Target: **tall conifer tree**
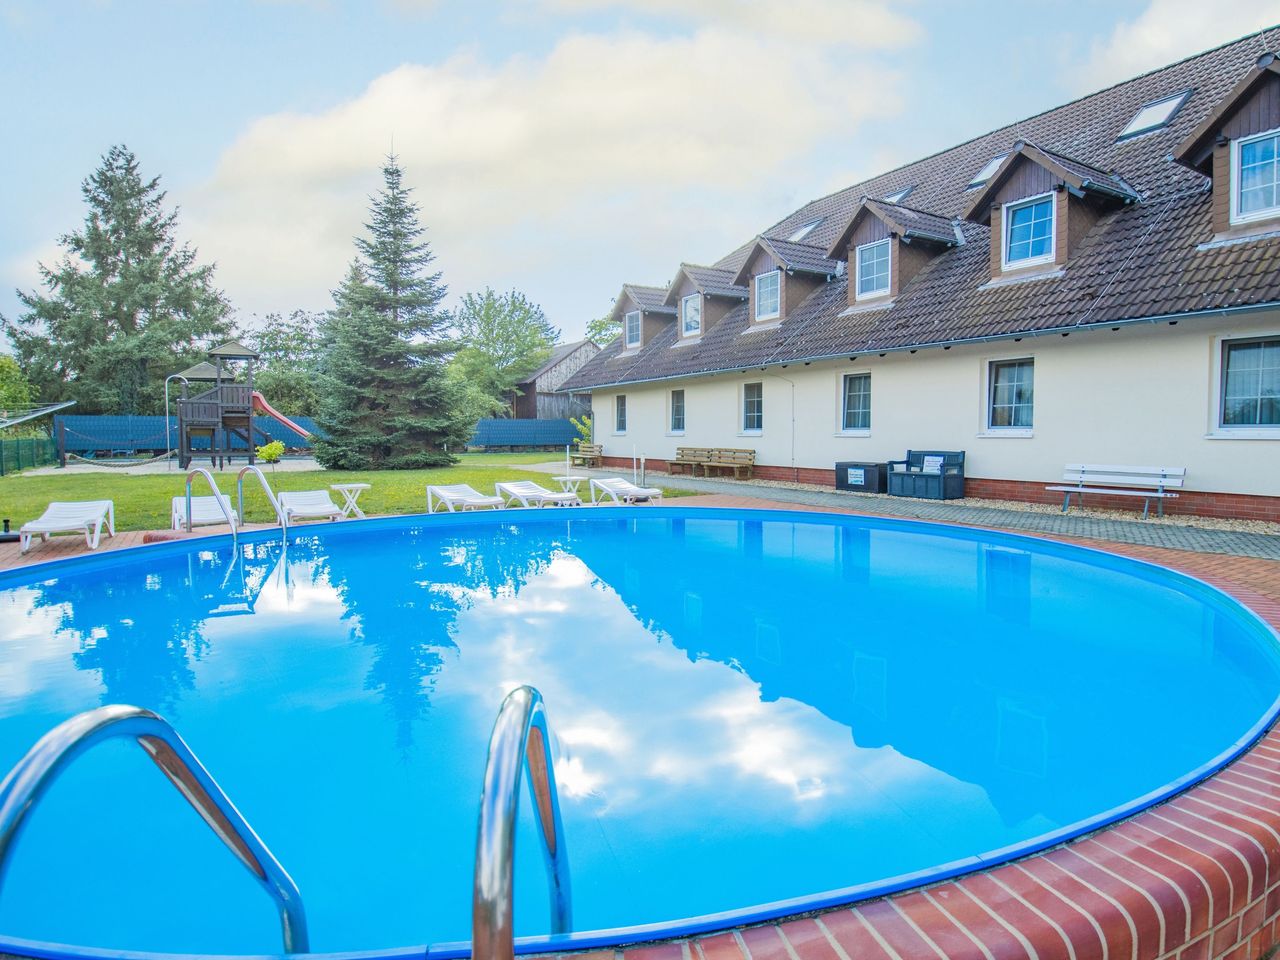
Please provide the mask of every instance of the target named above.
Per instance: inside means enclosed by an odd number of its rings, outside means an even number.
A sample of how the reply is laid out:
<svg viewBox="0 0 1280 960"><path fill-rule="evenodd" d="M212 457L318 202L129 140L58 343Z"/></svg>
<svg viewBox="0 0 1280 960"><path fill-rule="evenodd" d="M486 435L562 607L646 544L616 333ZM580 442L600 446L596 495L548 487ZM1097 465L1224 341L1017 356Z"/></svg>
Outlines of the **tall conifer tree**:
<svg viewBox="0 0 1280 960"><path fill-rule="evenodd" d="M372 200L366 235L355 240L360 256L335 294L335 304L323 323L320 395L317 422L327 436L316 444L316 456L325 467L341 469L417 468L440 466L455 462L450 452L466 440L466 427L456 409L455 390L445 375L445 362L455 347L445 336L449 317L438 308L446 293L440 272L428 272L434 260L397 159L389 155L383 168L384 187Z"/></svg>

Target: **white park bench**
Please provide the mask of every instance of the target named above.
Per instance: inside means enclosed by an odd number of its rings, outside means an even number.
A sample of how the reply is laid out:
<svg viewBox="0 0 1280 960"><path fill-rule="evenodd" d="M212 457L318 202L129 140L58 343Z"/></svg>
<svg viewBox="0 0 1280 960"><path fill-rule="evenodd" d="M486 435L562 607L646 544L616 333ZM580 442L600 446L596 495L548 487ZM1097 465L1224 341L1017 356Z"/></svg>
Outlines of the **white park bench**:
<svg viewBox="0 0 1280 960"><path fill-rule="evenodd" d="M1148 518L1150 501L1154 499L1158 505L1158 515L1163 516L1163 500L1179 497L1178 492L1171 492L1170 488L1182 488L1185 480L1186 467L1163 467L1084 464L1069 464L1064 468L1063 485L1047 486L1046 490L1064 492L1063 512L1068 512L1071 496L1075 493L1082 507L1084 493L1114 496L1144 497L1143 518Z"/></svg>

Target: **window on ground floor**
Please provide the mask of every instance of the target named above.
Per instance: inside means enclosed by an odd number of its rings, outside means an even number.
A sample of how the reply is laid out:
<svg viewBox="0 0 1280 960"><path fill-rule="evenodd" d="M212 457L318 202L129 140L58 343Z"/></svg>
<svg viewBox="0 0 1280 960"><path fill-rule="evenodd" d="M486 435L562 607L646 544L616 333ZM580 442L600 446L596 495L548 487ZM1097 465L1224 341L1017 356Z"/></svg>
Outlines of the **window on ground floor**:
<svg viewBox="0 0 1280 960"><path fill-rule="evenodd" d="M992 429L1031 429L1033 425L1034 375L1034 360L1028 358L1019 360L993 361L989 367L989 411L988 426Z"/></svg>
<svg viewBox="0 0 1280 960"><path fill-rule="evenodd" d="M627 399L626 395L618 395L615 399L615 431L619 433L625 433L627 429Z"/></svg>
<svg viewBox="0 0 1280 960"><path fill-rule="evenodd" d="M859 430L869 430L871 421L871 374L850 374L843 377L843 408L842 429L846 431Z"/></svg>
<svg viewBox="0 0 1280 960"><path fill-rule="evenodd" d="M670 407L670 430L674 433L682 433L685 429L685 391L681 389L671 390Z"/></svg>
<svg viewBox="0 0 1280 960"><path fill-rule="evenodd" d="M743 409L742 428L744 432L760 432L763 427L763 386L761 382L743 384Z"/></svg>
<svg viewBox="0 0 1280 960"><path fill-rule="evenodd" d="M1221 423L1223 427L1280 427L1280 337L1258 339L1228 341L1223 344Z"/></svg>

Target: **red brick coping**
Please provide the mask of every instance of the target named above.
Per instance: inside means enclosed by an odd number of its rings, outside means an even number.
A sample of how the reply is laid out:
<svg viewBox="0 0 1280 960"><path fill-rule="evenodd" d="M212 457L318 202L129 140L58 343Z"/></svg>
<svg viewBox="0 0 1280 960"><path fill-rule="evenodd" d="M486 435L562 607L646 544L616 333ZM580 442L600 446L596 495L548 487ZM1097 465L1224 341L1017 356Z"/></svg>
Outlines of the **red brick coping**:
<svg viewBox="0 0 1280 960"><path fill-rule="evenodd" d="M1272 955L1280 941L1280 727L1273 727L1249 752L1217 774L1173 798L1119 823L1042 853L950 881L807 916L686 939L573 955L570 960L963 960L1217 960L1259 960ZM1078 540L1082 544L1153 562L1196 576L1230 593L1280 629L1280 562ZM743 497L707 496L682 499L680 505L780 509L816 509Z"/></svg>
<svg viewBox="0 0 1280 960"><path fill-rule="evenodd" d="M574 960L1062 960L1263 960L1280 945L1280 726L1276 726L1226 769L1171 799L1125 821L1041 853L949 881L806 916L691 938L569 955ZM1230 593L1280 630L1280 562L1077 539L1070 541L1167 566L1199 578ZM739 496L682 497L680 505L848 513L853 511L774 502ZM15 544L0 544L0 569L84 551L83 540L64 538L20 558ZM140 532L104 541L105 549L139 546L148 539Z"/></svg>
<svg viewBox="0 0 1280 960"><path fill-rule="evenodd" d="M1184 490L1177 498L1164 501L1165 513L1280 522L1280 497ZM1059 485L1062 478L1056 477L1041 481L1022 481L966 477L965 496L1037 503L1061 503L1064 495L1044 489L1049 485ZM759 479L798 483L829 488L835 488L835 469L792 467L757 464L753 476ZM1086 494L1088 504L1100 508L1140 513L1143 501L1136 497L1091 495ZM626 457L607 456L601 459L605 466L630 469L633 461ZM646 469L655 472L668 472L667 460L646 459Z"/></svg>

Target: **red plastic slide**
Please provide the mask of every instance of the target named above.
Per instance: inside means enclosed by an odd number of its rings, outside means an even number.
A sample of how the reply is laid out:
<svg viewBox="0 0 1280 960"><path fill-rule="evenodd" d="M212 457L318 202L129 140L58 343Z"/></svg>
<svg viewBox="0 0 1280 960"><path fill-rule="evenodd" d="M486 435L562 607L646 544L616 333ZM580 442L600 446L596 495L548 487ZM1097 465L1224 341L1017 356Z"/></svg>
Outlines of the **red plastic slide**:
<svg viewBox="0 0 1280 960"><path fill-rule="evenodd" d="M268 403L260 392L252 391L252 408L257 412L274 419L304 439L309 439L311 435L293 421L277 411Z"/></svg>

